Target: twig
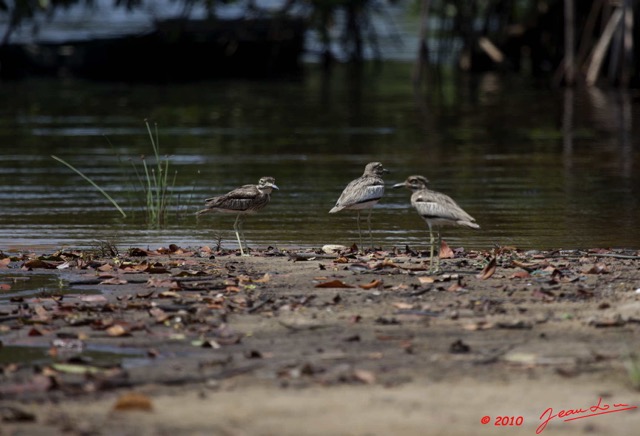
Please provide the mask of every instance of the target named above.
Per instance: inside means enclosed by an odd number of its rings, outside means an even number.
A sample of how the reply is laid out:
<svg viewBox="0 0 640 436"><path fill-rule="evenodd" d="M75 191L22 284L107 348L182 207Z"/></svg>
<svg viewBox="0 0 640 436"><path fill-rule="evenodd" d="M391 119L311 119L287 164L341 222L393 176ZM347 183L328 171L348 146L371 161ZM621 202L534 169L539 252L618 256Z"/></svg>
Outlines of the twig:
<svg viewBox="0 0 640 436"><path fill-rule="evenodd" d="M588 253L587 256L598 257L608 257L621 259L625 259L640 260L640 256L628 255L619 254L611 253L604 253L600 254L596 253Z"/></svg>

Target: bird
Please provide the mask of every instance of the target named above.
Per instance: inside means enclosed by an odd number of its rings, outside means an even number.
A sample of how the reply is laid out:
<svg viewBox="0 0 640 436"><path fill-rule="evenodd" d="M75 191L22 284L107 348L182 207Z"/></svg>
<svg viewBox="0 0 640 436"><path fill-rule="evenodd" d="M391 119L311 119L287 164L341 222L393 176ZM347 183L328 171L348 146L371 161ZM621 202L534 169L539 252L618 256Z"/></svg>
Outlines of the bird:
<svg viewBox="0 0 640 436"><path fill-rule="evenodd" d="M433 268L434 246L434 239L432 227L435 227L438 237L438 246L441 246L440 226L459 226L474 229L480 228L473 217L466 212L450 197L446 194L428 189L429 180L425 177L420 175L411 175L404 182L393 185L393 188L399 188L404 187L412 191L411 200L411 204L428 225L430 237L430 270L434 272L438 271L440 258L438 253L438 259L435 269Z"/></svg>
<svg viewBox="0 0 640 436"><path fill-rule="evenodd" d="M257 185L248 184L235 189L223 195L205 199L205 208L196 212L196 216L211 212L232 213L238 214L233 226L240 249L241 256L248 255L244 252L240 234L245 246L248 250L242 227L244 216L248 214L254 213L266 207L270 200L270 195L274 189L279 190L273 177L265 176L260 179Z"/></svg>
<svg viewBox="0 0 640 436"><path fill-rule="evenodd" d="M373 246L370 221L372 209L376 203L380 200L384 193L384 182L382 178L384 174L390 172L379 162L371 162L366 165L364 172L362 176L350 182L345 188L334 206L328 213L335 213L345 209L357 210L357 224L360 243L362 246L362 238L360 224L360 211L364 209L369 209L367 220L370 240Z"/></svg>

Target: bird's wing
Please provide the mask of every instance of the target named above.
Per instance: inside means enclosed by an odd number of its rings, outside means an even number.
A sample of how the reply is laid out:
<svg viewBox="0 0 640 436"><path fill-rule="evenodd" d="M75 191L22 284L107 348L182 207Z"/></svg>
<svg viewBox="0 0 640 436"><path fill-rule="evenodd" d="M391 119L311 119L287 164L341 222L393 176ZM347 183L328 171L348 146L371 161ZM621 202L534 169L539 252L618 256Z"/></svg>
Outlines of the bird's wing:
<svg viewBox="0 0 640 436"><path fill-rule="evenodd" d="M366 177L362 177L351 181L343 191L336 204L336 208L342 208L351 206L356 204L379 200L384 195L384 183L376 178Z"/></svg>
<svg viewBox="0 0 640 436"><path fill-rule="evenodd" d="M244 211L248 209L257 196L262 195L255 185L245 185L235 189L224 195L210 198L205 200L205 207L209 209L222 209L238 211Z"/></svg>
<svg viewBox="0 0 640 436"><path fill-rule="evenodd" d="M432 191L423 190L417 192L412 195L411 202L413 206L418 212L422 216L426 218L437 218L455 221L462 221L473 222L476 220L466 212L450 197L445 194Z"/></svg>

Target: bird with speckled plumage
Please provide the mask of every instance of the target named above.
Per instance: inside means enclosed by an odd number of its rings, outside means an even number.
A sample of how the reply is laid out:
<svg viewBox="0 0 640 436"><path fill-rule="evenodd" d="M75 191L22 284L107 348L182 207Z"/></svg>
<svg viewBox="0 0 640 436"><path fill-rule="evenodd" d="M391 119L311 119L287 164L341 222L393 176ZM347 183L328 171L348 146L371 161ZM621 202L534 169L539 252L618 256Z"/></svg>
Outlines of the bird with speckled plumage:
<svg viewBox="0 0 640 436"><path fill-rule="evenodd" d="M473 217L463 210L452 198L445 194L428 189L429 180L426 177L418 175L414 175L409 177L402 183L395 184L392 188L399 188L404 187L412 191L411 200L411 204L428 225L430 236L430 269L435 272L439 267L439 254L435 269L433 265L434 249L434 244L433 227L435 227L438 237L438 246L441 246L440 226L457 226L478 229L480 228Z"/></svg>
<svg viewBox="0 0 640 436"><path fill-rule="evenodd" d="M273 177L262 177L259 181L257 185L245 185L235 189L221 196L209 198L205 200L205 208L196 213L197 216L210 212L233 213L237 215L236 219L233 226L242 256L246 255L243 249L243 243L241 240L241 235L248 252L248 248L242 227L244 216L254 213L262 209L268 205L270 201L270 195L274 189L279 190Z"/></svg>
<svg viewBox="0 0 640 436"><path fill-rule="evenodd" d="M350 182L345 188L334 206L328 213L335 213L345 209L357 210L357 224L360 243L362 246L362 238L360 224L360 214L361 210L368 209L367 222L371 244L373 245L373 240L371 230L371 215L372 209L382 197L384 193L384 183L382 176L389 172L380 162L372 162L366 165L364 172L362 176Z"/></svg>

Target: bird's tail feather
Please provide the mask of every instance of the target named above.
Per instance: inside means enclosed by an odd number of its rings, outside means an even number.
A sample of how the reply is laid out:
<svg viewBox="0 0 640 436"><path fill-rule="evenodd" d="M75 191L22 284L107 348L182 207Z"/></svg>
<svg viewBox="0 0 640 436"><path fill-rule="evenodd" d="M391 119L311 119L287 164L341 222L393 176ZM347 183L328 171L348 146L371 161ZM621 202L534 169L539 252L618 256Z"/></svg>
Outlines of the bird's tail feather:
<svg viewBox="0 0 640 436"><path fill-rule="evenodd" d="M474 222L473 222L461 220L457 221L457 224L463 226L474 229L480 229L480 226Z"/></svg>

